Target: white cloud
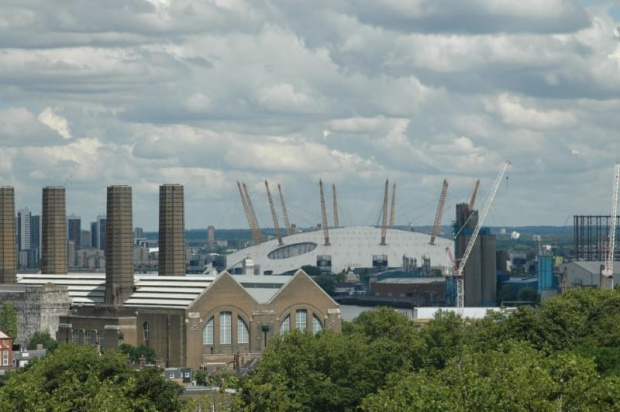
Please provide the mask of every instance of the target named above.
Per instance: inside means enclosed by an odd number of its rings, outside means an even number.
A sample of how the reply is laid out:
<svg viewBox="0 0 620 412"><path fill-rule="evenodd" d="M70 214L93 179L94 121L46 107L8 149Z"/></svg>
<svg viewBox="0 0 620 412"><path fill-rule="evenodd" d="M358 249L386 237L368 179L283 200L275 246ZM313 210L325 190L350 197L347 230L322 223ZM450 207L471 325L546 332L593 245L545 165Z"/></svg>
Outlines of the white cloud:
<svg viewBox="0 0 620 412"><path fill-rule="evenodd" d="M557 110L541 111L531 108L527 108L522 105L519 97L506 94L502 94L494 101L485 101L485 107L488 112L494 113L498 113L506 124L513 126L539 130L562 129L569 128L576 124L578 119L575 115L569 112Z"/></svg>
<svg viewBox="0 0 620 412"><path fill-rule="evenodd" d="M72 137L68 121L63 117L55 113L54 109L47 107L37 117L40 122L47 126L51 129L55 131L61 136L65 139L69 139Z"/></svg>

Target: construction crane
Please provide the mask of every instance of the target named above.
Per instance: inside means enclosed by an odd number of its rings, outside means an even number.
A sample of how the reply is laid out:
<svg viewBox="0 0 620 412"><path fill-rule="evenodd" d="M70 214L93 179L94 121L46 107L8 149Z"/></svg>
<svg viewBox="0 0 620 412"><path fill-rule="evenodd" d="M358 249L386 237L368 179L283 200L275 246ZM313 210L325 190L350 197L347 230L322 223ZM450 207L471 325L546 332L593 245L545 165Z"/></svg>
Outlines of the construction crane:
<svg viewBox="0 0 620 412"><path fill-rule="evenodd" d="M274 205L269 187L267 180L265 180L265 185L269 203L271 211L274 224L274 228L277 239L280 246L283 245L282 237L280 231L279 223L277 217L276 210Z"/></svg>
<svg viewBox="0 0 620 412"><path fill-rule="evenodd" d="M387 223L387 216L388 194L388 187L389 183L387 179L386 180L384 192L384 197L382 217L381 240L380 246L381 245L386 245Z"/></svg>
<svg viewBox="0 0 620 412"><path fill-rule="evenodd" d="M396 185L394 182L393 187L391 203L391 207L390 218L389 226L392 230L394 227L395 214L396 196Z"/></svg>
<svg viewBox="0 0 620 412"><path fill-rule="evenodd" d="M460 261L457 269L454 275L456 277L457 293L456 304L457 308L464 308L464 280L463 271L474 246L483 223L490 209L491 204L500 185L507 168L512 164L507 160L502 166L490 191L483 207L482 212L478 217L478 221L471 236L464 253Z"/></svg>
<svg viewBox="0 0 620 412"><path fill-rule="evenodd" d="M319 183L320 191L321 210L322 216L322 223L325 242L324 246L329 246L330 244L329 238L328 223L327 219L325 202L324 195L322 180L321 179Z"/></svg>
<svg viewBox="0 0 620 412"><path fill-rule="evenodd" d="M448 187L448 183L447 179L444 179L438 205L436 212L434 223L433 230L430 241L430 245L434 245L435 239L439 233L445 204Z"/></svg>
<svg viewBox="0 0 620 412"><path fill-rule="evenodd" d="M337 201L336 188L334 183L332 187L333 209L334 217L334 226L335 228L339 228L339 219Z"/></svg>
<svg viewBox="0 0 620 412"><path fill-rule="evenodd" d="M612 197L611 218L611 223L609 229L609 240L605 263L602 273L602 277L601 288L606 289L614 289L613 269L615 242L617 219L617 215L618 195L620 180L620 164L616 162L614 169L614 176Z"/></svg>
<svg viewBox="0 0 620 412"><path fill-rule="evenodd" d="M478 179L475 184L474 189L471 196L470 201L468 205L468 210L471 211L474 209L475 204L479 187L480 183L480 179Z"/></svg>
<svg viewBox="0 0 620 412"><path fill-rule="evenodd" d="M284 221L286 229L287 236L289 236L293 234L292 228L290 224L286 208L281 186L282 185L278 184L278 188L281 207Z"/></svg>
<svg viewBox="0 0 620 412"><path fill-rule="evenodd" d="M446 254L450 263L449 273L456 273L458 269L457 265L457 261L455 260L451 251L449 247L446 247L445 252L446 250Z"/></svg>
<svg viewBox="0 0 620 412"><path fill-rule="evenodd" d="M245 183L242 184L249 213L250 219L252 222L251 227L253 240L254 244L258 244L262 243L264 239L260 230L256 216L250 196Z"/></svg>

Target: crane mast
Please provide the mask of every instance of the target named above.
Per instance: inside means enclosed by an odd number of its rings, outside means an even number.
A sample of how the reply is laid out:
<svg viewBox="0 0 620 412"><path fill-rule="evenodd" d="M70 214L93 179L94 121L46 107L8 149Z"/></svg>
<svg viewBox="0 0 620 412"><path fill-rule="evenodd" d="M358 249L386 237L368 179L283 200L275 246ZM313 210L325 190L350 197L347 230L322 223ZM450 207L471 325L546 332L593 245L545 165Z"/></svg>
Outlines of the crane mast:
<svg viewBox="0 0 620 412"><path fill-rule="evenodd" d="M267 180L265 180L265 185L269 203L271 211L274 224L274 228L275 232L278 242L279 245L283 245L279 224L277 217L276 211L271 194Z"/></svg>
<svg viewBox="0 0 620 412"><path fill-rule="evenodd" d="M238 188L242 203L248 222L252 235L253 240L254 240L255 234L254 227L250 212L249 210L247 201L242 187L240 183L237 181Z"/></svg>
<svg viewBox="0 0 620 412"><path fill-rule="evenodd" d="M434 245L435 239L439 233L445 204L448 186L448 180L444 179L438 205L436 212L434 223L433 230L430 241L430 245Z"/></svg>
<svg viewBox="0 0 620 412"><path fill-rule="evenodd" d="M468 210L471 211L475 208L474 207L476 200L479 187L480 183L480 181L478 178L475 184L474 189L471 196L470 201L468 205Z"/></svg>
<svg viewBox="0 0 620 412"><path fill-rule="evenodd" d="M392 229L394 229L395 212L396 198L396 185L394 182L393 187L391 203L391 208L389 226Z"/></svg>
<svg viewBox="0 0 620 412"><path fill-rule="evenodd" d="M384 197L382 217L381 240L380 246L381 245L386 245L387 222L387 216L388 194L388 185L389 183L387 179L386 180L384 192Z"/></svg>
<svg viewBox="0 0 620 412"><path fill-rule="evenodd" d="M328 246L330 245L329 236L328 225L326 211L325 201L322 181L321 179L319 183L320 191L321 210L322 214L322 223L325 242L325 245Z"/></svg>
<svg viewBox="0 0 620 412"><path fill-rule="evenodd" d="M253 240L255 244L259 244L263 242L263 237L259 227L255 212L253 206L247 187L244 182L242 185L244 191L249 213L252 223L252 228Z"/></svg>
<svg viewBox="0 0 620 412"><path fill-rule="evenodd" d="M600 286L604 289L614 289L613 269L615 242L617 219L617 215L618 195L620 179L620 164L616 162L614 169L614 176L612 197L611 218L611 223L609 229L609 241L604 268L602 272L603 278Z"/></svg>
<svg viewBox="0 0 620 412"><path fill-rule="evenodd" d="M512 163L507 160L502 166L490 191L483 207L482 212L479 216L478 221L471 236L464 253L459 263L456 274L457 297L456 302L458 308L464 308L464 284L463 271L469 257L474 246L482 225L490 209L491 204L500 185L503 177L507 169Z"/></svg>
<svg viewBox="0 0 620 412"><path fill-rule="evenodd" d="M339 219L337 201L336 188L334 183L332 187L333 209L334 217L334 226L335 228L339 228Z"/></svg>
<svg viewBox="0 0 620 412"><path fill-rule="evenodd" d="M286 229L287 236L289 236L293 234L292 228L290 224L286 208L281 186L282 185L278 184L278 188L281 207L284 221Z"/></svg>

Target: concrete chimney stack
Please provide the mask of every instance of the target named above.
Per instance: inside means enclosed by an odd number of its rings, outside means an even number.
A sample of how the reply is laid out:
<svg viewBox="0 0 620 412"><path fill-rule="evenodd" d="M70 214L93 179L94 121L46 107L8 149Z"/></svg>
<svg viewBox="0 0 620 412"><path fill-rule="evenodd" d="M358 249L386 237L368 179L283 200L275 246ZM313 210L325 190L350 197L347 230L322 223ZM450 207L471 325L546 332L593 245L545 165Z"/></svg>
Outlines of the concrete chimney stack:
<svg viewBox="0 0 620 412"><path fill-rule="evenodd" d="M184 211L184 189L182 185L178 184L165 184L160 186L159 233L159 276L186 276L186 269L185 236Z"/></svg>
<svg viewBox="0 0 620 412"><path fill-rule="evenodd" d="M41 274L67 274L67 233L66 204L65 187L43 187L42 200L42 239L41 262Z"/></svg>
<svg viewBox="0 0 620 412"><path fill-rule="evenodd" d="M105 255L106 259L106 279L105 304L122 305L127 298L133 293L134 281L133 258L133 223L132 200L132 187L124 186L108 186L107 191L107 214Z"/></svg>
<svg viewBox="0 0 620 412"><path fill-rule="evenodd" d="M0 187L0 284L16 284L16 250L15 227L15 212L14 191L14 187Z"/></svg>

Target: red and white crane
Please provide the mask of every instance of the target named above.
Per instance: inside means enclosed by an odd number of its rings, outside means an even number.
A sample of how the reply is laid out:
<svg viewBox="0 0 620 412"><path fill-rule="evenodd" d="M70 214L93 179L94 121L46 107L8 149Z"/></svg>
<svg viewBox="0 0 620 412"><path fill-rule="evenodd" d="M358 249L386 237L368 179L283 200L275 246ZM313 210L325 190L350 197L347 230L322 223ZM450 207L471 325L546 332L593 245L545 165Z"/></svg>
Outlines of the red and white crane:
<svg viewBox="0 0 620 412"><path fill-rule="evenodd" d="M460 308L464 308L464 280L463 271L478 236L483 223L490 209L491 204L500 185L507 168L512 164L507 160L502 166L488 195L482 210L478 217L478 221L471 236L464 253L457 266L453 259L451 259L454 263L453 276L456 277L456 287L457 291L456 302L456 307ZM448 255L451 256L448 248Z"/></svg>
<svg viewBox="0 0 620 412"><path fill-rule="evenodd" d="M612 197L611 218L611 223L609 229L609 240L605 263L602 273L603 277L602 276L601 289L614 289L613 268L617 217L618 194L620 181L620 164L616 162L614 170L614 176Z"/></svg>

